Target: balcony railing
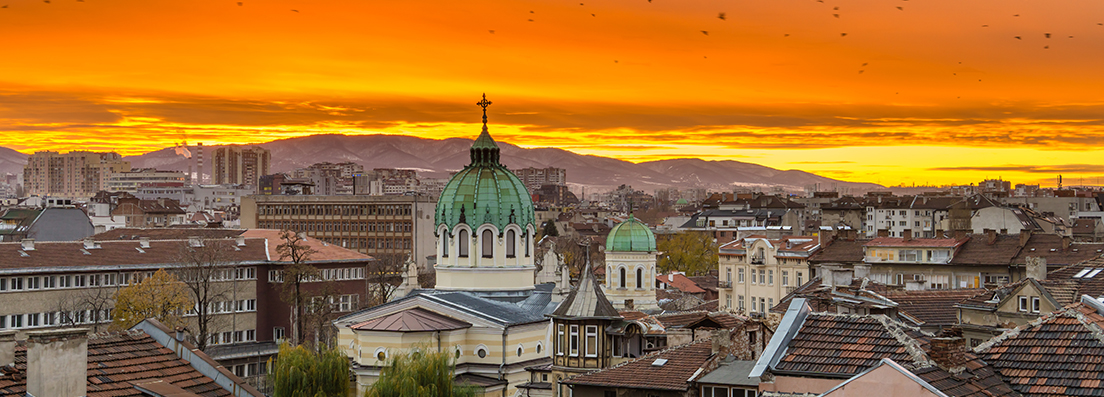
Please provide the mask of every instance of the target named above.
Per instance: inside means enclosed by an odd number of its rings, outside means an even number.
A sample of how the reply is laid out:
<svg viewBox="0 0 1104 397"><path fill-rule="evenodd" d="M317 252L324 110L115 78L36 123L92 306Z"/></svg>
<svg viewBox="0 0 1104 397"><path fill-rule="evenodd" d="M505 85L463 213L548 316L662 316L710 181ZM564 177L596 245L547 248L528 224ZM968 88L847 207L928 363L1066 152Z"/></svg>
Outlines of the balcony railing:
<svg viewBox="0 0 1104 397"><path fill-rule="evenodd" d="M751 256L750 259L750 263L753 264L760 264L760 265L764 263L764 257L758 256Z"/></svg>
<svg viewBox="0 0 1104 397"><path fill-rule="evenodd" d="M725 288L727 289L732 288L732 282L730 281L718 281L718 288Z"/></svg>

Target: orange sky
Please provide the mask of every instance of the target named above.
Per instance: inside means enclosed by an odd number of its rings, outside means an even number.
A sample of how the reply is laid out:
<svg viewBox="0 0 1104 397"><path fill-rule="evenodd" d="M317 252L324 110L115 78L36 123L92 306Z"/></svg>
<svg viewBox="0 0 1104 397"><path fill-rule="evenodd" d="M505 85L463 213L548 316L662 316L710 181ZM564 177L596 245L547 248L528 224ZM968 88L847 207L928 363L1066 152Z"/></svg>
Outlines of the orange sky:
<svg viewBox="0 0 1104 397"><path fill-rule="evenodd" d="M472 137L478 132L478 94L488 92L495 138L524 146L551 146L634 161L676 157L741 160L784 169L802 169L845 180L895 184L973 183L985 177L1051 185L1056 175L1093 184L1104 172L1099 149L1104 145L1104 2L1089 0L1046 2L1034 0L652 0L289 1L129 0L0 0L0 59L0 145L23 151L90 149L136 154L180 142L257 142L316 133L393 133L435 138Z"/></svg>

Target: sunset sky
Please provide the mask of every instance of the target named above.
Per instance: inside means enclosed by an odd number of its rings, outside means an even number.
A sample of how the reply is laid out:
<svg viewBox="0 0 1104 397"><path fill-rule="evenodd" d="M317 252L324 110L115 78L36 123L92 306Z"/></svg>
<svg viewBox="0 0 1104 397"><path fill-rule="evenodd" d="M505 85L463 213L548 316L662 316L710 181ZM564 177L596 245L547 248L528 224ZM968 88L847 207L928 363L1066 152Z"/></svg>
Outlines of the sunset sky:
<svg viewBox="0 0 1104 397"><path fill-rule="evenodd" d="M1097 0L651 0L471 0L467 1L299 0L188 0L0 0L0 55L0 145L22 151L91 149L137 154L180 143L251 143L319 133L402 134L429 138L475 137L481 113L474 104L485 91L492 102L490 117L496 139L526 147L551 147L635 161L683 157L752 162L782 169L800 169L835 178L886 185L972 183L988 177L1053 186L1058 173L1069 183L1097 184L1104 171L1104 2Z"/></svg>

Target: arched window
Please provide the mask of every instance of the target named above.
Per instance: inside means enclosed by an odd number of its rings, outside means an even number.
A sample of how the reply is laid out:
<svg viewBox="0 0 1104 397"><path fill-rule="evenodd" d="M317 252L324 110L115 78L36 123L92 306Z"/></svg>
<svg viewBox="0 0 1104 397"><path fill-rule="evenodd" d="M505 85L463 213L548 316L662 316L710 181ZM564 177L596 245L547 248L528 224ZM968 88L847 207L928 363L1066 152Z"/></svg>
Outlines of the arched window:
<svg viewBox="0 0 1104 397"><path fill-rule="evenodd" d="M516 235L515 231L509 230L506 235L506 256L509 258L514 258L516 255Z"/></svg>
<svg viewBox="0 0 1104 397"><path fill-rule="evenodd" d="M490 229L482 231L482 257L487 258L493 257L493 234Z"/></svg>
<svg viewBox="0 0 1104 397"><path fill-rule="evenodd" d="M468 257L470 244L468 232L469 231L461 229L458 234L458 252L458 257Z"/></svg>
<svg viewBox="0 0 1104 397"><path fill-rule="evenodd" d="M448 244L449 238L449 233L450 232L446 231L442 233L441 244L442 248L442 252L441 257L449 257L449 248Z"/></svg>
<svg viewBox="0 0 1104 397"><path fill-rule="evenodd" d="M644 289L643 276L644 273L642 268L637 268L636 273L636 288L639 289Z"/></svg>
<svg viewBox="0 0 1104 397"><path fill-rule="evenodd" d="M525 247L525 257L529 257L530 255L530 238L529 233L527 230L523 235L523 243Z"/></svg>
<svg viewBox="0 0 1104 397"><path fill-rule="evenodd" d="M619 275L620 287L622 288L626 288L626 269L622 266L619 271Z"/></svg>

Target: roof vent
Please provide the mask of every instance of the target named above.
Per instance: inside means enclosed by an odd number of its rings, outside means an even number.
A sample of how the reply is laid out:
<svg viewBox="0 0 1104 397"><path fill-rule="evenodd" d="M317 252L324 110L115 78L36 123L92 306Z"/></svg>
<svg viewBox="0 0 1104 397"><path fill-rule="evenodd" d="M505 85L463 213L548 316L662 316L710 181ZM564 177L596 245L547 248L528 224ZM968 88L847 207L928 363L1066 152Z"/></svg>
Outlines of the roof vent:
<svg viewBox="0 0 1104 397"><path fill-rule="evenodd" d="M201 237L197 236L189 236L188 239L189 247L203 247L204 245L203 240Z"/></svg>
<svg viewBox="0 0 1104 397"><path fill-rule="evenodd" d="M653 366L664 366L668 361L668 359L659 358L652 362L654 363L650 364Z"/></svg>
<svg viewBox="0 0 1104 397"><path fill-rule="evenodd" d="M246 245L246 241L244 236L243 236L240 235L235 238L236 245L239 247L244 246Z"/></svg>
<svg viewBox="0 0 1104 397"><path fill-rule="evenodd" d="M139 247L145 249L151 248L150 247L150 238L148 237L141 237L139 241Z"/></svg>
<svg viewBox="0 0 1104 397"><path fill-rule="evenodd" d="M88 249L97 249L101 248L99 243L98 243L93 239L90 237L86 237L83 241L83 248L87 250Z"/></svg>
<svg viewBox="0 0 1104 397"><path fill-rule="evenodd" d="M35 250L34 244L36 240L26 238L21 240L21 247L23 251L31 251Z"/></svg>

